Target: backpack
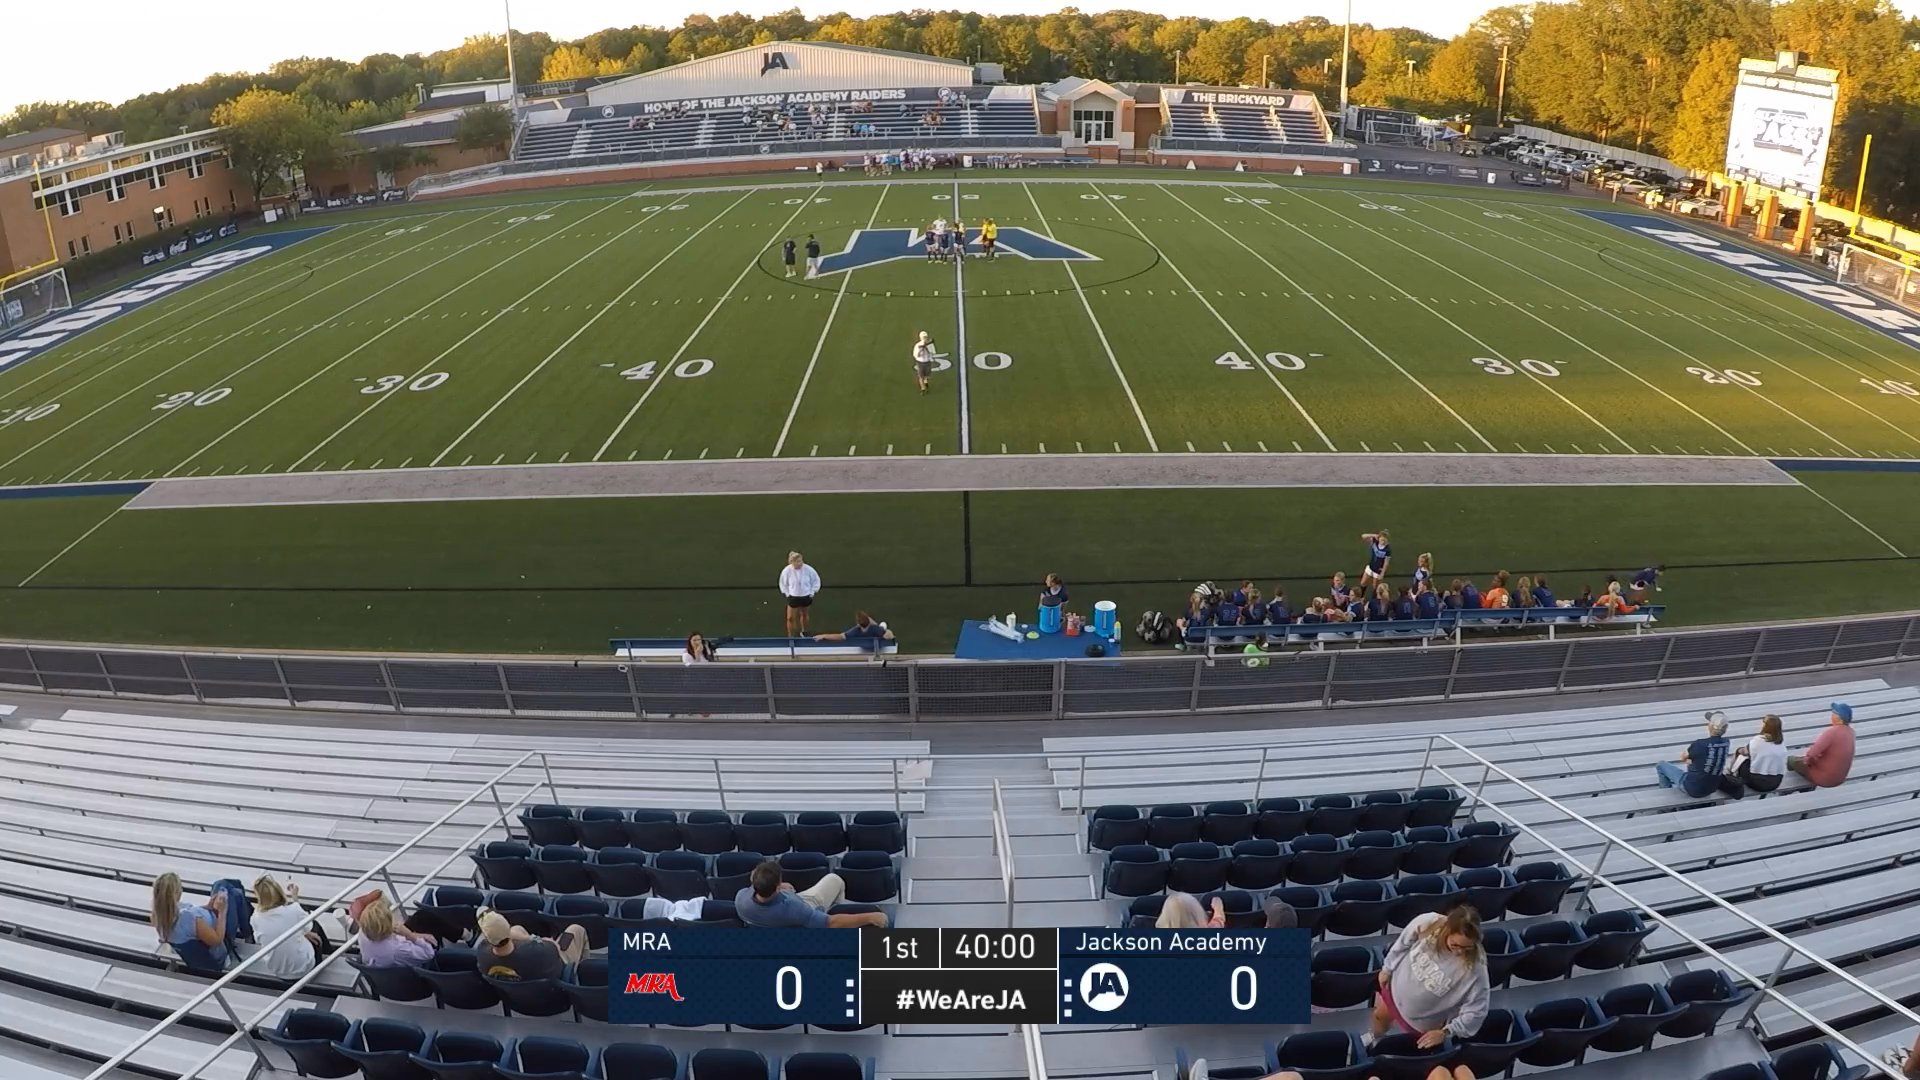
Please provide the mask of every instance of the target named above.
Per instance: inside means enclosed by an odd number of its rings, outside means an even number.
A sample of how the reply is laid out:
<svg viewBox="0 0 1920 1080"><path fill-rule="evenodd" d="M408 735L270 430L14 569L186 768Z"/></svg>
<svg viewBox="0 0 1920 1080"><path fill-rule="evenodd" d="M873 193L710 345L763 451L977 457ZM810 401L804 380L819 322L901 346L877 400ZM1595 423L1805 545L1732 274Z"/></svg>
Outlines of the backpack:
<svg viewBox="0 0 1920 1080"><path fill-rule="evenodd" d="M1143 613L1136 627L1136 634L1143 642L1155 645L1164 644L1174 639L1175 629L1172 620L1161 611L1153 610Z"/></svg>

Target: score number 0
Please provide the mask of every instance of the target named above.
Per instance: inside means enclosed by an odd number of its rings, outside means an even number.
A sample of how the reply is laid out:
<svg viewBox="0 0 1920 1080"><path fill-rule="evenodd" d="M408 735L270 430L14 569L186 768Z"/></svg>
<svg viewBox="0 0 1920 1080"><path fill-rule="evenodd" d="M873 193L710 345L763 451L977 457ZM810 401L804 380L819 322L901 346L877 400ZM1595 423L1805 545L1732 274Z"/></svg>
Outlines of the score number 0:
<svg viewBox="0 0 1920 1080"><path fill-rule="evenodd" d="M803 998L803 979L798 967L787 965L778 969L775 974L775 1004L781 1009L787 1011L797 1010L801 1005ZM792 995L790 1002L786 995L787 981L790 975Z"/></svg>

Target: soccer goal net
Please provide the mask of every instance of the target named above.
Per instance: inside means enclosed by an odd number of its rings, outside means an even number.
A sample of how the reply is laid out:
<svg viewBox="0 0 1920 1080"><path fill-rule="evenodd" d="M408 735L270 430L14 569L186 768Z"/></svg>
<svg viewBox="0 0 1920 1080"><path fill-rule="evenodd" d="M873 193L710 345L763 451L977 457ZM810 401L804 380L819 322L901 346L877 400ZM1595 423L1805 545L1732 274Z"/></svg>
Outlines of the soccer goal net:
<svg viewBox="0 0 1920 1080"><path fill-rule="evenodd" d="M0 334L73 307L64 268L57 268L29 274L0 286Z"/></svg>
<svg viewBox="0 0 1920 1080"><path fill-rule="evenodd" d="M1853 244L1844 244L1838 264L1837 277L1839 283L1852 286L1881 296L1915 310L1920 310L1920 267Z"/></svg>

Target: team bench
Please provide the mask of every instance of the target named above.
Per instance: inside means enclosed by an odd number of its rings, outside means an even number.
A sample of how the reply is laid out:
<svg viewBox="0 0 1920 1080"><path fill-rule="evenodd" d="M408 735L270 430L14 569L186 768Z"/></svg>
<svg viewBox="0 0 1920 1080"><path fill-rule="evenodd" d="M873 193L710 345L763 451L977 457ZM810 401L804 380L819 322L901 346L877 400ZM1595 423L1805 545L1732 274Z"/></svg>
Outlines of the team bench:
<svg viewBox="0 0 1920 1080"><path fill-rule="evenodd" d="M805 659L847 657L875 658L897 653L897 641L880 639L854 640L839 642L817 642L808 637L736 637L707 639L714 647L716 660L753 659ZM677 659L685 650L685 640L678 638L613 638L609 642L616 658L631 660Z"/></svg>
<svg viewBox="0 0 1920 1080"><path fill-rule="evenodd" d="M1188 627L1185 643L1205 646L1210 653L1219 648L1239 648L1265 634L1270 646L1307 645L1318 649L1328 642L1358 644L1369 641L1425 641L1452 636L1458 642L1466 631L1545 629L1550 639L1561 626L1613 627L1630 626L1639 634L1664 615L1665 605L1640 605L1633 613L1609 616L1603 607L1574 607L1460 610L1443 612L1438 618L1335 623Z"/></svg>

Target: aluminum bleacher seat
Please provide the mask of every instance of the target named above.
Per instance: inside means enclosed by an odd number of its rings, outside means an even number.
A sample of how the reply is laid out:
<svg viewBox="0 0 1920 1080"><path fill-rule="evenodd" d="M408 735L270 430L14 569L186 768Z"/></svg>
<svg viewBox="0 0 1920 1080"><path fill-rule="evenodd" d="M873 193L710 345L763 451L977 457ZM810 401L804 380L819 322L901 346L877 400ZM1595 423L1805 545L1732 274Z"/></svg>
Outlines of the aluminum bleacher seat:
<svg viewBox="0 0 1920 1080"><path fill-rule="evenodd" d="M335 1051L355 1063L366 1080L411 1080L419 1074L410 1059L424 1051L428 1036L418 1024L384 1017L373 1017L354 1023L346 1039L335 1044Z"/></svg>
<svg viewBox="0 0 1920 1080"><path fill-rule="evenodd" d="M1611 1029L1593 1039L1591 1048L1610 1053L1622 1053L1649 1048L1663 1025L1679 1016L1683 1009L1672 1001L1662 986L1651 984L1638 984L1609 990L1597 999L1601 1015L1616 1022Z"/></svg>
<svg viewBox="0 0 1920 1080"><path fill-rule="evenodd" d="M496 1070L496 1075L502 1080L587 1080L598 1071L598 1053L577 1041L547 1036L530 1036L515 1040L508 1048Z"/></svg>
<svg viewBox="0 0 1920 1080"><path fill-rule="evenodd" d="M490 1035L475 1032L440 1030L432 1035L422 1053L412 1056L411 1062L437 1080L494 1080L494 1066L503 1060L506 1048L500 1040Z"/></svg>
<svg viewBox="0 0 1920 1080"><path fill-rule="evenodd" d="M358 1072L359 1064L338 1052L335 1044L349 1041L354 1022L339 1014L316 1009L295 1009L282 1015L277 1025L260 1030L260 1035L289 1055L300 1075L328 1078L344 1077Z"/></svg>

